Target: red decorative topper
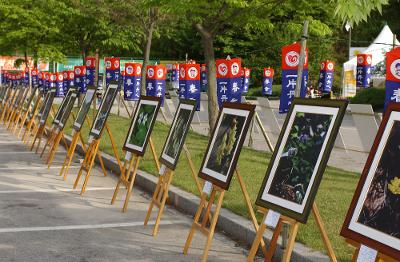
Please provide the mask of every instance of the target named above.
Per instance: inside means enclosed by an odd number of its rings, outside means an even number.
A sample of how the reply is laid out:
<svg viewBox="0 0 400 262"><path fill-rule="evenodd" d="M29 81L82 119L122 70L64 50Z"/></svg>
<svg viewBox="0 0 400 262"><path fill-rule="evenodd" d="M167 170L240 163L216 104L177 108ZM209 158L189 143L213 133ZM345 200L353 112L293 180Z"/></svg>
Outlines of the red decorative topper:
<svg viewBox="0 0 400 262"><path fill-rule="evenodd" d="M200 80L200 64L180 64L179 67L179 80Z"/></svg>
<svg viewBox="0 0 400 262"><path fill-rule="evenodd" d="M234 58L229 60L225 59L218 59L216 60L217 74L217 78L237 78L241 77L241 59L239 58Z"/></svg>
<svg viewBox="0 0 400 262"><path fill-rule="evenodd" d="M386 80L390 81L399 82L400 82L400 48L396 48L386 53Z"/></svg>
<svg viewBox="0 0 400 262"><path fill-rule="evenodd" d="M125 72L126 76L141 76L142 65L139 63L126 63L125 66Z"/></svg>
<svg viewBox="0 0 400 262"><path fill-rule="evenodd" d="M154 69L155 71L155 75L154 79L159 80L165 80L166 78L167 73L167 69L165 65L156 65Z"/></svg>
<svg viewBox="0 0 400 262"><path fill-rule="evenodd" d="M320 69L324 71L329 71L333 72L334 70L334 62L333 62L329 60L325 60L327 61L323 61L321 64L321 68Z"/></svg>
<svg viewBox="0 0 400 262"><path fill-rule="evenodd" d="M63 72L60 72L56 73L56 81L59 82L63 82L64 77L63 76Z"/></svg>
<svg viewBox="0 0 400 262"><path fill-rule="evenodd" d="M146 71L146 77L148 80L152 80L155 79L155 70L156 66L152 65L148 65Z"/></svg>
<svg viewBox="0 0 400 262"><path fill-rule="evenodd" d="M112 57L106 57L105 60L105 64L106 70L119 70L120 68L120 58Z"/></svg>
<svg viewBox="0 0 400 262"><path fill-rule="evenodd" d="M300 43L296 43L282 47L282 62L281 67L282 65L282 70L294 70L298 68L300 57L300 50L301 48ZM306 48L306 54L305 58L304 69L308 69L308 48Z"/></svg>
<svg viewBox="0 0 400 262"><path fill-rule="evenodd" d="M273 78L274 74L274 69L272 68L264 68L264 75L263 73L264 78Z"/></svg>
<svg viewBox="0 0 400 262"><path fill-rule="evenodd" d="M94 57L86 57L85 59L85 63L87 68L95 68L96 64L96 58Z"/></svg>
<svg viewBox="0 0 400 262"><path fill-rule="evenodd" d="M360 66L371 66L372 64L372 55L370 54L358 54L357 57L357 65Z"/></svg>
<svg viewBox="0 0 400 262"><path fill-rule="evenodd" d="M81 77L86 75L86 66L74 66L74 75L78 77Z"/></svg>

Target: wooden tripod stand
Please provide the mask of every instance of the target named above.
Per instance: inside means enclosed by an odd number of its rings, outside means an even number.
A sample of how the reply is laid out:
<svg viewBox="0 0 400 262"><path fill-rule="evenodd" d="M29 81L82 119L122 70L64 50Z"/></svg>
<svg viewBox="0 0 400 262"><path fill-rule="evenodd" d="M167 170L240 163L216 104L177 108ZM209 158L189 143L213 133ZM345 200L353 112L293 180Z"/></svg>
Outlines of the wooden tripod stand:
<svg viewBox="0 0 400 262"><path fill-rule="evenodd" d="M122 212L126 212L132 192L138 168L142 157L138 155L134 154L130 157L130 153L126 153L128 157L125 157L124 165L121 170L121 174L118 182L114 191L113 198L112 196L111 204L114 204L119 191L120 185L123 184L127 189L127 191ZM154 160L158 171L160 170L160 167L153 142L150 136L149 142Z"/></svg>
<svg viewBox="0 0 400 262"><path fill-rule="evenodd" d="M80 141L84 152L86 153L87 152L85 144L83 138L81 134L81 130L77 131L73 128L72 134L72 138L71 143L68 150L59 175L62 176L64 180L66 180L71 163L73 158L78 141ZM101 155L101 151L98 151L97 154L102 170L105 177L107 175ZM88 116L86 116L86 120L90 128L91 124ZM52 165L52 160L49 160L48 166Z"/></svg>
<svg viewBox="0 0 400 262"><path fill-rule="evenodd" d="M203 192L201 195L200 203L195 215L190 231L184 246L183 253L186 255L190 246L193 237L196 230L197 230L206 236L207 238L202 258L202 262L206 262L208 254L212 241L219 214L221 208L225 190L214 185L213 184L211 194L207 203L207 194ZM217 200L214 212L212 213L211 208L217 196ZM203 213L203 208L205 213L201 222L199 222L201 214ZM210 222L210 226L207 229L208 222Z"/></svg>
<svg viewBox="0 0 400 262"><path fill-rule="evenodd" d="M204 250L202 261L206 261L214 232L215 228L211 225L210 229L206 229L205 227L207 223L207 211L209 215L210 214L211 207L215 199L216 192L220 192L213 216L213 219L216 219L215 224L219 214L219 209L217 213L217 211L222 203L223 197L225 191L219 187L213 185L211 193L202 224L202 227L198 227L198 219L196 221L196 215L194 221L184 248L184 254L187 254L188 249L195 230L198 230L203 233L207 235L207 239L206 246ZM258 231L259 227L252 205L249 195L244 182L237 168L235 170L235 174L237 178L245 201L252 223L255 230ZM206 196L202 192L200 204L197 211L200 213L199 218L203 210L206 199ZM264 255L267 255L268 253L266 246L262 238L260 241L262 251ZM218 202L221 201L221 204Z"/></svg>
<svg viewBox="0 0 400 262"><path fill-rule="evenodd" d="M82 187L80 195L83 195L85 191L91 172L91 170L93 167L96 156L99 151L99 146L101 139L102 135L100 135L100 137L96 139L95 138L91 139L89 137L90 142L80 169L74 184L73 188L76 189L83 172L84 170L86 173L84 183ZM120 169L121 174L122 172L122 168L117 148L114 139L107 123L105 123L105 127L109 136L112 146L115 158L117 159L118 165Z"/></svg>
<svg viewBox="0 0 400 262"><path fill-rule="evenodd" d="M284 252L283 256L282 261L286 262L290 261L291 256L300 224L300 222L288 217L281 215L272 237L270 247L268 250L268 253L265 257L265 261L271 261L276 248L279 235L282 228L283 223L289 224L291 227L289 235L288 244ZM315 220L319 229L323 241L329 257L332 262L336 262L337 260L325 229L323 224L322 219L319 213L316 203L313 203L312 212ZM264 216L253 243L249 253L247 261L253 261L256 254L257 250L266 228L265 222L268 212L269 211L265 210Z"/></svg>

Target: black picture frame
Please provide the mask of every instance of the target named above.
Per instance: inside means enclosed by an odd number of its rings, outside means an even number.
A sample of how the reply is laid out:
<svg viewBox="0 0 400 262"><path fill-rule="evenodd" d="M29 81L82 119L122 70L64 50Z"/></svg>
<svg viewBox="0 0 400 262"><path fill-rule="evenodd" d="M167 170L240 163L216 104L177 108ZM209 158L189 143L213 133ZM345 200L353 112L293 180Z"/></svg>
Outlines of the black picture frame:
<svg viewBox="0 0 400 262"><path fill-rule="evenodd" d="M225 102L222 105L215 125L206 150L199 173L199 177L210 182L215 185L225 190L229 189L230 183L237 164L238 159L252 119L255 109L255 105L235 103L229 103ZM236 132L238 126L240 133ZM233 141L233 144L227 141L229 140Z"/></svg>
<svg viewBox="0 0 400 262"><path fill-rule="evenodd" d="M119 82L115 81L111 81L108 87L98 110L90 131L90 136L91 136L97 139L100 138L102 132L104 128L106 123L115 99L118 93L119 87Z"/></svg>
<svg viewBox="0 0 400 262"><path fill-rule="evenodd" d="M149 139L153 129L158 113L161 104L161 100L159 97L149 96L142 96L138 102L133 116L130 125L124 144L123 148L124 150L135 154L142 157L145 153ZM143 126L141 129L139 125ZM146 118L146 120L142 119ZM151 115L147 114L150 113Z"/></svg>
<svg viewBox="0 0 400 262"><path fill-rule="evenodd" d="M81 129L88 113L91 105L95 96L96 92L97 91L93 88L89 88L87 91L80 107L77 115L73 125L73 129L77 132L79 132Z"/></svg>
<svg viewBox="0 0 400 262"><path fill-rule="evenodd" d="M193 100L181 100L176 110L173 121L171 125L166 139L159 159L161 163L168 167L170 170L175 170L177 164L189 130L194 114L196 110L197 101Z"/></svg>
<svg viewBox="0 0 400 262"><path fill-rule="evenodd" d="M41 125L45 125L47 121L52 105L54 101L55 95L55 90L51 90L49 91L48 92L48 97L43 107L43 109L42 113L40 117L39 124Z"/></svg>
<svg viewBox="0 0 400 262"><path fill-rule="evenodd" d="M280 213L285 216L292 218L302 223L306 223L310 212L331 152L343 118L345 113L348 102L344 100L306 99L299 98L295 98L292 103L283 126L256 201L256 205L270 209Z"/></svg>
<svg viewBox="0 0 400 262"><path fill-rule="evenodd" d="M64 110L62 115L57 125L59 130L63 130L69 117L71 113L75 103L78 96L78 92L77 91L73 91L69 97L69 99L65 106L65 110Z"/></svg>

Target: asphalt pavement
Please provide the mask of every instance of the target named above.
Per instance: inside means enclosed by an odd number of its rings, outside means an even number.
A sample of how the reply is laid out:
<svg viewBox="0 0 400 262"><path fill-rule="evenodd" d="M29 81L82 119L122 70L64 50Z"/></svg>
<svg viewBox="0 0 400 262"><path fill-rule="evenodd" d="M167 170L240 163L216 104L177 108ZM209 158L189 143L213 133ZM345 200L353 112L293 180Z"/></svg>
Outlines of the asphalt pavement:
<svg viewBox="0 0 400 262"><path fill-rule="evenodd" d="M196 232L188 255L183 255L182 250L193 218L181 213L171 207L166 208L157 238L152 236L152 225L144 226L143 223L149 203L150 195L135 187L127 213L121 212L125 190L121 189L116 203L112 206L110 202L117 179L112 173L105 178L98 166L94 169L84 196L79 195L81 182L76 190L71 189L80 166L79 159L75 158L66 182L58 174L66 153L60 146L53 165L48 169L39 155L34 153L2 125L0 131L0 261L79 261L83 262L94 261L200 261L206 237ZM248 251L220 232L216 232L207 261L245 261ZM149 223L154 224L155 211Z"/></svg>

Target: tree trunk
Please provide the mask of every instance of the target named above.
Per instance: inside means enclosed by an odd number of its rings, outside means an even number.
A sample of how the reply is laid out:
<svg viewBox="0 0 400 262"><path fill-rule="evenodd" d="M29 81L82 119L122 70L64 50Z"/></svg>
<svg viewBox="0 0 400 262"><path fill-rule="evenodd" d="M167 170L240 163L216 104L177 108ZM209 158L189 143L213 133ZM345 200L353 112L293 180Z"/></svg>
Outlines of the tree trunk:
<svg viewBox="0 0 400 262"><path fill-rule="evenodd" d="M144 95L146 94L146 68L149 63L151 47L152 42L152 38L154 30L154 24L156 24L152 21L150 24L150 26L148 29L146 40L142 69L141 84L141 94Z"/></svg>
<svg viewBox="0 0 400 262"><path fill-rule="evenodd" d="M27 68L29 67L29 63L26 49L24 53L25 64Z"/></svg>
<svg viewBox="0 0 400 262"><path fill-rule="evenodd" d="M219 107L218 109L217 92L216 70L215 61L215 57L213 45L213 36L203 28L201 24L196 24L195 26L200 33L202 38L203 50L204 52L205 62L207 66L207 71L208 91L207 89L208 97L208 106L209 122L210 134L213 129L217 119L218 115Z"/></svg>

